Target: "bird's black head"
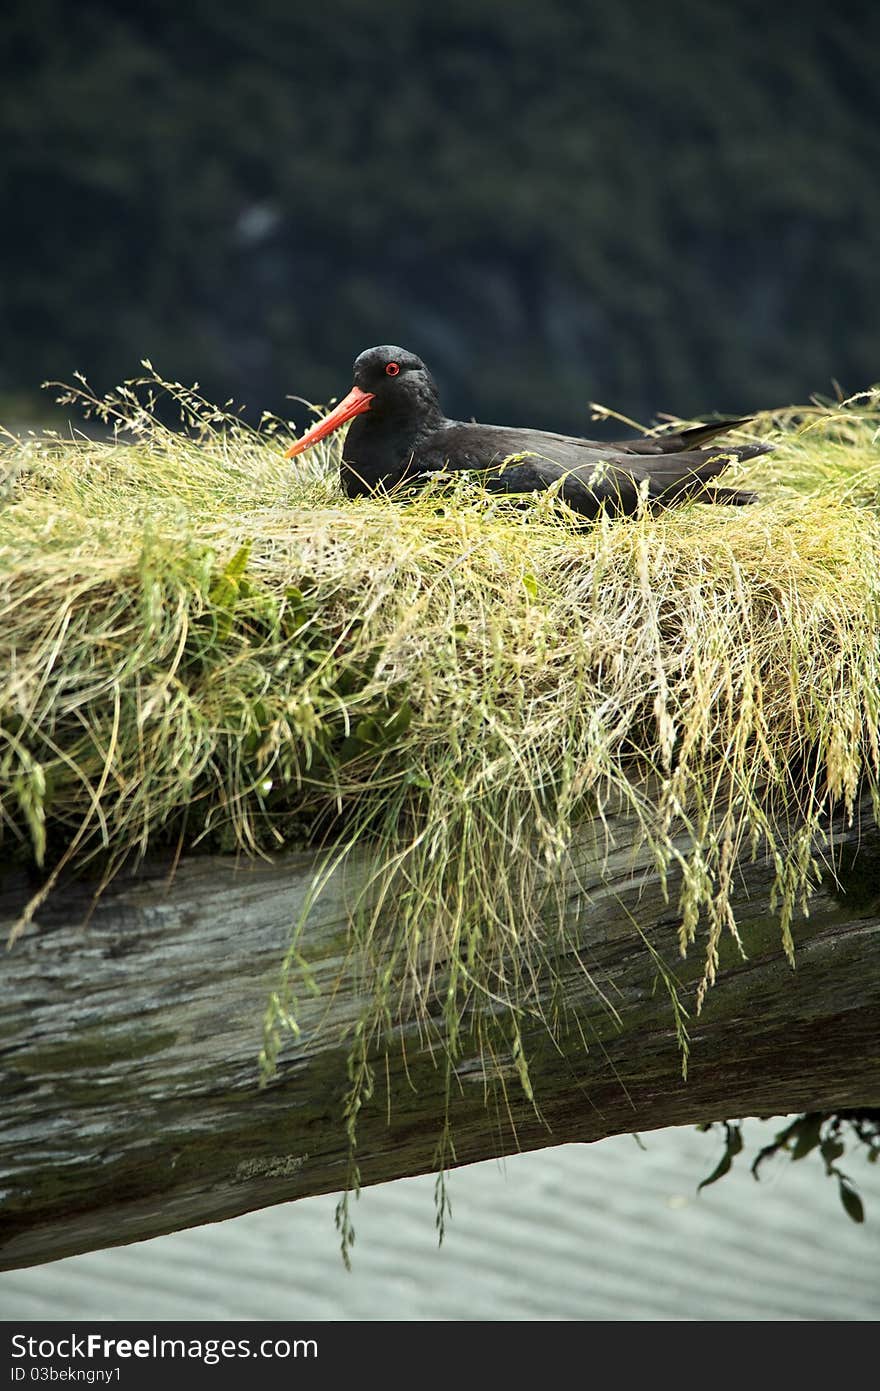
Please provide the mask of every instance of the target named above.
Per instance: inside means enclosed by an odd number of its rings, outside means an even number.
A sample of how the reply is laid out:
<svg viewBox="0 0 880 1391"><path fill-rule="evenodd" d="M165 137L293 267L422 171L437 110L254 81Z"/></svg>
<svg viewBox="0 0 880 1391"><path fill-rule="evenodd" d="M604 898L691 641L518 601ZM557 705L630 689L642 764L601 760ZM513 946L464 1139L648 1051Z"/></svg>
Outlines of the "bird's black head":
<svg viewBox="0 0 880 1391"><path fill-rule="evenodd" d="M413 408L424 409L424 403L437 402L437 388L423 361L410 351L396 345L382 345L365 350L355 359L353 371L354 386L372 396L370 410L382 413L406 413Z"/></svg>
<svg viewBox="0 0 880 1391"><path fill-rule="evenodd" d="M355 417L369 412L370 419L389 419L398 427L411 428L411 421L424 425L435 424L441 419L436 385L422 360L404 348L391 345L383 345L368 349L358 356L354 364L354 381L350 392L325 418L314 425L285 453L292 458Z"/></svg>

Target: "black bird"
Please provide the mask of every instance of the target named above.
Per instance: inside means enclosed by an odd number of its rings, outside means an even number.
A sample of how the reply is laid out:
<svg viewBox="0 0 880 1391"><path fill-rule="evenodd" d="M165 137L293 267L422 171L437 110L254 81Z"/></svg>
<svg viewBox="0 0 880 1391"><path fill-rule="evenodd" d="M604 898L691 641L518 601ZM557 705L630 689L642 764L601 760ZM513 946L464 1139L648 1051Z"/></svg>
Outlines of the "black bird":
<svg viewBox="0 0 880 1391"><path fill-rule="evenodd" d="M535 430L455 421L443 416L433 376L418 357L401 347L385 345L365 350L354 362L354 384L348 395L286 451L287 458L297 455L350 420L354 421L344 442L340 482L350 498L425 483L433 474L477 470L490 491L523 494L556 486L565 502L587 518L594 518L603 507L612 514L633 515L643 497L651 511L691 499L740 506L756 501L754 494L713 483L732 460L746 460L767 451L767 444L730 445L719 451L699 447L751 418L730 419L668 435L617 442L600 442Z"/></svg>

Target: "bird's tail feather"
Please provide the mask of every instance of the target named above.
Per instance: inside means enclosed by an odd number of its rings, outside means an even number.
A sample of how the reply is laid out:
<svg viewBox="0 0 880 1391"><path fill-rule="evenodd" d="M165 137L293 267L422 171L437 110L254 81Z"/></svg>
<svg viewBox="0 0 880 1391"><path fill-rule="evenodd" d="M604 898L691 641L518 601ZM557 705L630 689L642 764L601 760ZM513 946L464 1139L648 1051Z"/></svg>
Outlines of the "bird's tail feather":
<svg viewBox="0 0 880 1391"><path fill-rule="evenodd" d="M744 445L734 445L726 452L734 456L740 463L760 456L772 451L774 447L772 444L761 442Z"/></svg>
<svg viewBox="0 0 880 1391"><path fill-rule="evenodd" d="M650 435L641 439L621 441L618 447L629 453L652 455L661 455L688 452L698 449L723 434L749 422L753 417L734 418L726 419L709 424L692 427L677 432L658 435Z"/></svg>
<svg viewBox="0 0 880 1391"><path fill-rule="evenodd" d="M746 506L756 503L759 499L759 494L749 491L719 486L715 486L706 490L705 501L735 506Z"/></svg>
<svg viewBox="0 0 880 1391"><path fill-rule="evenodd" d="M677 440L678 442L674 452L684 452L704 445L728 431L748 423L753 417L734 418L727 419L704 425L697 426L686 429L673 436L660 436L659 440L665 445L667 441Z"/></svg>

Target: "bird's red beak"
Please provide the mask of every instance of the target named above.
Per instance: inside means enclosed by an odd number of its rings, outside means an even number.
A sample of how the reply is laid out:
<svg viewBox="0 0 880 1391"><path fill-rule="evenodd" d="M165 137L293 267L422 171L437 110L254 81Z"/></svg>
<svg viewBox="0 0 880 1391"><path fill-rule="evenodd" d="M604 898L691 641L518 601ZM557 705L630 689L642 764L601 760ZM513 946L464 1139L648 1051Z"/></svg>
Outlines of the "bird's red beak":
<svg viewBox="0 0 880 1391"><path fill-rule="evenodd" d="M308 429L301 438L286 450L285 457L292 457L304 451L337 429L355 416L368 410L375 395L363 391L354 385L347 396L324 418Z"/></svg>

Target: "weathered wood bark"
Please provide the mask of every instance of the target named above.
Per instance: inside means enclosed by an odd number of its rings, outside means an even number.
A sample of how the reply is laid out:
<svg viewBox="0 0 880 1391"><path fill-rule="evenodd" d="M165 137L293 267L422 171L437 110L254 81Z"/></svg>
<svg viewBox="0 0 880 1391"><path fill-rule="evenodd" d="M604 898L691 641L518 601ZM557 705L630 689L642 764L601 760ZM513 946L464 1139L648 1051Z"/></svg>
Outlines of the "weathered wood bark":
<svg viewBox="0 0 880 1391"><path fill-rule="evenodd" d="M0 1267L10 1268L152 1236L342 1186L347 1166L340 1102L347 1087L345 1028L362 1007L345 966L345 887L332 884L308 933L308 955L322 993L304 1002L302 1038L285 1046L274 1083L260 1090L257 1065L264 1007L314 868L315 857L299 853L270 864L196 858L182 862L170 883L165 865L114 881L93 907L91 886L73 883L58 892L7 956L2 974L0 1181L3 1203ZM736 909L750 959L744 963L728 943L719 980L699 1018L691 1020L690 1080L683 1082L669 1001L632 919L682 978L689 999L701 967L699 945L685 964L676 959L676 921L644 856L632 858L625 824L615 827L616 849L607 865L586 849L581 875L593 876L589 907L578 909L578 948L557 961L574 1027L557 1049L538 1023L523 1034L540 1115L522 1093L511 1065L505 1091L487 1081L479 1056L464 1060L451 1106L457 1164L515 1151L716 1118L880 1105L880 837L866 813L862 825L840 835L840 883L828 879L813 899L810 917L796 924L797 968L793 973L782 954L778 924L768 907L771 870L761 863L741 867ZM398 1030L389 1051L387 1078L359 1119L359 1160L365 1184L431 1170L443 1115L443 1076L411 1024ZM8 873L0 895L0 931L6 932L27 896L26 886ZM588 983L585 967L613 998L623 1021L616 1026Z"/></svg>

